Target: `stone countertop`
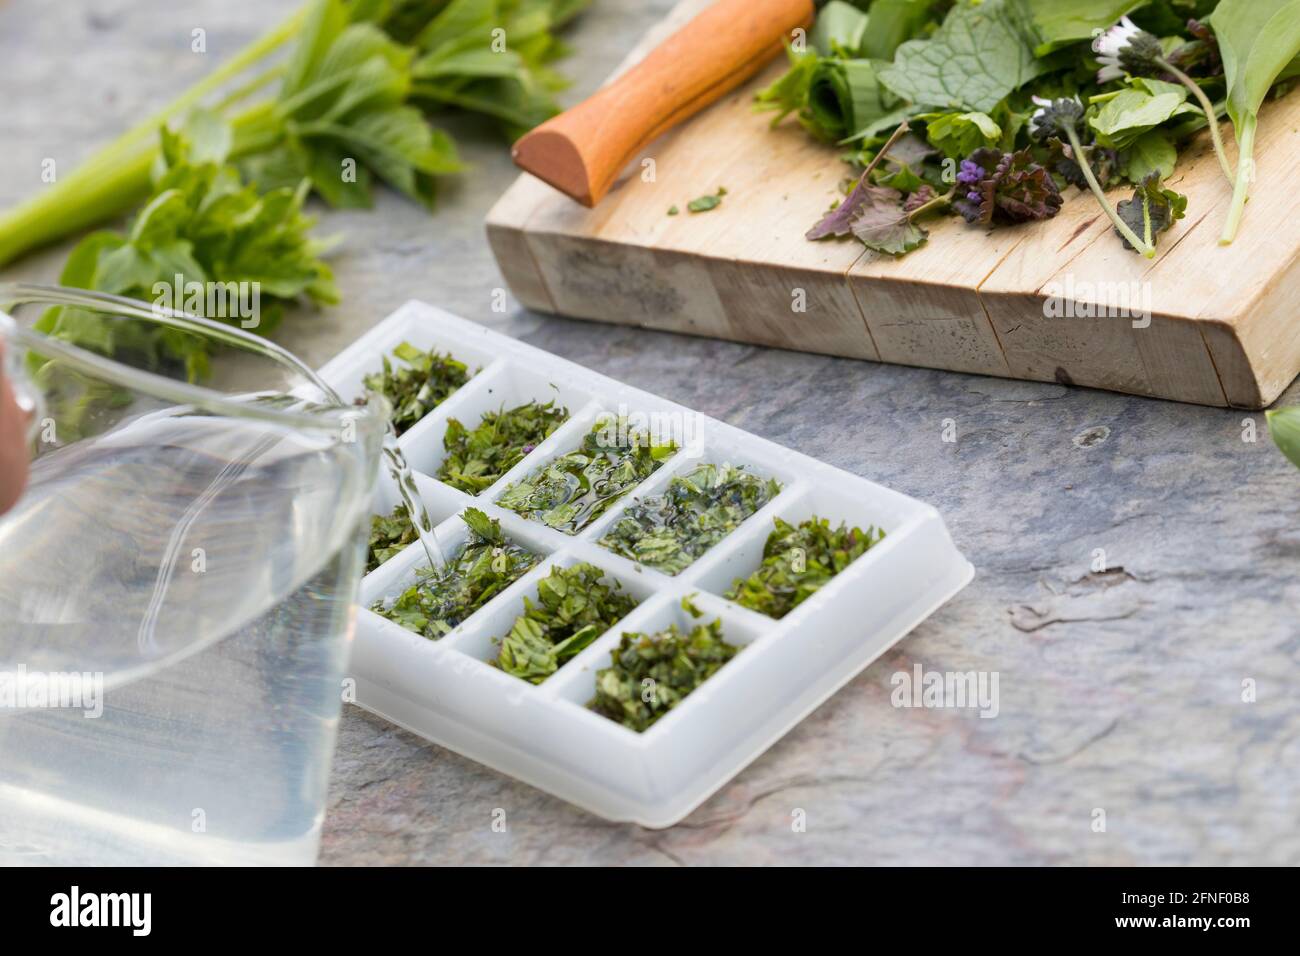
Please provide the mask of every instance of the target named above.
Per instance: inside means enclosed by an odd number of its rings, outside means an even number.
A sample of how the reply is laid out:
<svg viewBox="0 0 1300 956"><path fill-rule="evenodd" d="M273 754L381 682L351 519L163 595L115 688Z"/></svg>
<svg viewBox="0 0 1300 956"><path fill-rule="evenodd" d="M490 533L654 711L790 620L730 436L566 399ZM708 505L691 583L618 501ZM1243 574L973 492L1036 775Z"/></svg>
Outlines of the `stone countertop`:
<svg viewBox="0 0 1300 956"><path fill-rule="evenodd" d="M318 365L408 298L422 298L608 374L936 505L978 574L971 585L676 827L661 831L611 824L349 707L343 713L320 860L328 864L580 863L593 864L931 863L974 864L1300 864L1300 698L1293 693L1300 659L1300 476L1270 444L1262 414L1188 406L1094 391L836 359L491 309L501 279L484 239L482 218L514 174L503 145L469 123L453 127L474 170L444 188L435 216L385 192L373 211L326 213L322 230L346 236L334 260L345 302L332 310L290 317L281 341ZM41 160L52 156L66 170L293 8L291 0L201 0L180 6L155 0L1 0L0 204L8 205L40 188ZM569 101L591 92L671 1L599 0L568 35L578 54L562 66L576 81ZM926 670L998 672L999 713L894 707L892 675ZM54 279L66 245L4 270L6 278ZM208 53L190 53L191 29L207 30ZM491 826L498 807L507 814L504 834ZM1281 404L1300 401L1294 385Z"/></svg>

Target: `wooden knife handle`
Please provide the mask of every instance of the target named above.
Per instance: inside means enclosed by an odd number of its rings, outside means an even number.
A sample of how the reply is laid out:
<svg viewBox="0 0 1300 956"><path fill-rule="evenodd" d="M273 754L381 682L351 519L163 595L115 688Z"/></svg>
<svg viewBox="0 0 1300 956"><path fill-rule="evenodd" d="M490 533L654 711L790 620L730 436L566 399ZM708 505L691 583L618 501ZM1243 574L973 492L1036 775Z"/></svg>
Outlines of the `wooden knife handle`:
<svg viewBox="0 0 1300 956"><path fill-rule="evenodd" d="M781 50L783 40L796 28L810 26L814 12L814 0L719 0L663 42L639 63L580 104L538 126L514 144L514 163L588 207L598 203L630 160L662 132L689 117L756 74Z"/></svg>

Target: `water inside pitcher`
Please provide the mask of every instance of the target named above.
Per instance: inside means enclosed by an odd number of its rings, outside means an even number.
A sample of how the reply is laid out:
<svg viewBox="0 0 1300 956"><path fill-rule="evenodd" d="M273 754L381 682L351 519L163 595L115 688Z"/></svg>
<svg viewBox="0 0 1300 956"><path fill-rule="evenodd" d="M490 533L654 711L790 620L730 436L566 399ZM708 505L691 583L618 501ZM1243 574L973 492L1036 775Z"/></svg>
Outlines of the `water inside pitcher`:
<svg viewBox="0 0 1300 956"><path fill-rule="evenodd" d="M0 291L13 316L34 308L35 322L0 314L8 377L31 409L32 457L28 489L0 522L0 863L311 863L315 858L364 557L365 536L387 414L382 400L348 407L292 355L239 328L105 295L13 285ZM201 386L193 383L196 364L211 366ZM77 346L50 334L75 329Z"/></svg>

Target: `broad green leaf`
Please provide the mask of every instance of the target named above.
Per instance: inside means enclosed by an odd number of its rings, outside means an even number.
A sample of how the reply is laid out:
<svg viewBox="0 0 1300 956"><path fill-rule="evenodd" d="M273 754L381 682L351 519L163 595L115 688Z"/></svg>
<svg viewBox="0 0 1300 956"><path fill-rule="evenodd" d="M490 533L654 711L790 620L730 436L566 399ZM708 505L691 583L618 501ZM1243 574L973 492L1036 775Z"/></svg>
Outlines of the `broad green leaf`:
<svg viewBox="0 0 1300 956"><path fill-rule="evenodd" d="M998 144L1003 136L1003 130L993 118L982 112L934 113L918 115L917 119L926 122L926 136L929 142L947 157L955 159L965 158L979 148Z"/></svg>
<svg viewBox="0 0 1300 956"><path fill-rule="evenodd" d="M1218 39L1228 86L1227 102L1229 114L1236 126L1256 114L1275 80L1300 54L1300 0L1222 0L1209 19Z"/></svg>
<svg viewBox="0 0 1300 956"><path fill-rule="evenodd" d="M1153 96L1143 90L1131 88L1122 91L1104 103L1102 107L1095 116L1090 117L1089 122L1101 143L1111 148L1124 149L1133 144L1139 136L1170 119L1185 102L1187 94L1185 90L1163 93Z"/></svg>
<svg viewBox="0 0 1300 956"><path fill-rule="evenodd" d="M200 109L196 109L189 114L184 125L184 137L189 147L189 161L193 163L224 163L229 155L232 144L232 130L230 124L211 111Z"/></svg>
<svg viewBox="0 0 1300 956"><path fill-rule="evenodd" d="M991 112L1005 97L1048 69L1048 64L1036 58L1006 9L1006 0L987 0L981 3L959 0L932 38L908 41L898 48L893 64L880 71L880 80L897 95L913 103L943 110Z"/></svg>
<svg viewBox="0 0 1300 956"><path fill-rule="evenodd" d="M1270 410L1266 413L1271 435L1275 444L1292 463L1300 468L1300 406L1294 406L1282 409Z"/></svg>
<svg viewBox="0 0 1300 956"><path fill-rule="evenodd" d="M869 26L861 44L861 54L870 59L888 62L893 60L899 45L919 35L931 18L931 11L936 6L934 0L874 0L870 7Z"/></svg>
<svg viewBox="0 0 1300 956"><path fill-rule="evenodd" d="M808 36L808 44L822 56L841 56L851 58L858 57L868 28L868 15L844 0L832 0L819 10L816 20Z"/></svg>
<svg viewBox="0 0 1300 956"><path fill-rule="evenodd" d="M1041 56L1068 45L1092 38L1097 30L1108 28L1119 21L1121 17L1143 6L1147 0L1009 0L1017 21L1032 40L1035 54Z"/></svg>
<svg viewBox="0 0 1300 956"><path fill-rule="evenodd" d="M1177 162L1177 150L1169 134L1162 130L1155 129L1141 135L1120 155L1120 169L1126 179L1135 184L1141 184L1154 172L1163 180L1172 175Z"/></svg>

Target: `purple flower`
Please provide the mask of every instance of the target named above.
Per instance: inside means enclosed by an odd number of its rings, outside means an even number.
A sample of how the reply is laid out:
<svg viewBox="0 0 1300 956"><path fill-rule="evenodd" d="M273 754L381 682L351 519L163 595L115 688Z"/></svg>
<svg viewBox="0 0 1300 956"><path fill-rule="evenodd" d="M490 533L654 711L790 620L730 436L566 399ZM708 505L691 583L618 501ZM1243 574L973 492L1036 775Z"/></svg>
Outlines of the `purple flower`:
<svg viewBox="0 0 1300 956"><path fill-rule="evenodd" d="M956 178L958 183L969 186L981 182L987 175L987 171L977 163L969 159L963 159Z"/></svg>

